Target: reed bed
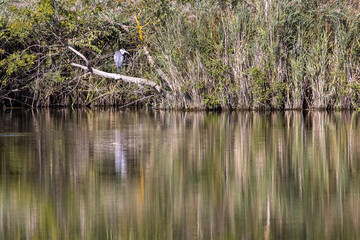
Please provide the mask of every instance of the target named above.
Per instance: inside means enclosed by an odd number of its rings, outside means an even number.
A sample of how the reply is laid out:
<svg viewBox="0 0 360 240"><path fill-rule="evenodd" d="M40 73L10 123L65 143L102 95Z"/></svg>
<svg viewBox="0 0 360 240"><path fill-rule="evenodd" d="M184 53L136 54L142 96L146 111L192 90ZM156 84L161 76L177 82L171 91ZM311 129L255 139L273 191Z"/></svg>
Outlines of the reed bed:
<svg viewBox="0 0 360 240"><path fill-rule="evenodd" d="M37 8L33 10L44 14L28 28L14 25L21 14L8 8L8 13L2 17L0 26L6 31L0 36L0 83L1 103L8 106L11 98L21 104L35 106L64 105L123 105L142 99L147 99L136 103L140 106L169 109L360 109L360 38L359 3L355 1L323 1L317 0L295 1L276 0L228 1L224 0L202 1L122 1L115 3L105 1L91 5L83 1L77 1L75 5L65 2L47 14ZM164 94L149 98L154 92L149 89L99 78L86 73L69 68L65 61L73 60L64 49L55 46L54 31L93 60L92 64L106 71L115 71L112 61L112 52L119 47L130 49L131 53L122 74L150 79L161 84L161 79L142 52L142 46L147 46L155 62L170 80L171 89L164 87ZM29 36L35 32L38 39L22 37L25 33ZM39 42L43 43L38 48L30 47ZM43 6L47 1L39 1L39 6ZM59 24L54 23L54 16L59 20ZM138 18L139 22L134 21L134 13ZM54 28L48 29L50 22Z"/></svg>
<svg viewBox="0 0 360 240"><path fill-rule="evenodd" d="M178 92L177 107L191 108L272 109L302 109L306 108L325 109L350 109L359 108L359 5L345 1L242 1L236 4L222 4L217 1L199 1L193 4L173 4L173 13L169 15L162 32L156 36L157 41L152 40L154 47L160 54L164 68L168 71Z"/></svg>

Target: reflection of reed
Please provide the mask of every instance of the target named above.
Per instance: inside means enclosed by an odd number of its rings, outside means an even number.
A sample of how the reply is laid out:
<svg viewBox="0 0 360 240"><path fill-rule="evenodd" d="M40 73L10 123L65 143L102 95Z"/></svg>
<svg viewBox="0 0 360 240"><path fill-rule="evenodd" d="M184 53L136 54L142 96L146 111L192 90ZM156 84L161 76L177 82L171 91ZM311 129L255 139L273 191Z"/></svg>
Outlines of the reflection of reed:
<svg viewBox="0 0 360 240"><path fill-rule="evenodd" d="M49 238L70 238L74 236L85 239L110 237L118 239L172 239L226 239L330 238L334 235L344 239L359 234L360 198L359 184L360 176L360 134L358 114L311 112L304 114L300 112L270 113L266 114L249 112L228 113L119 112L110 110L96 113L90 111L71 113L65 112L34 114L30 119L28 128L34 131L34 138L22 139L24 144L15 148L16 141L0 141L0 156L6 156L1 166L4 181L1 182L0 227L0 238ZM25 160L18 152L8 153L4 151L21 148L28 153ZM36 171L38 178L34 179L29 170ZM22 120L14 117L14 122ZM42 165L38 169L31 166Z"/></svg>

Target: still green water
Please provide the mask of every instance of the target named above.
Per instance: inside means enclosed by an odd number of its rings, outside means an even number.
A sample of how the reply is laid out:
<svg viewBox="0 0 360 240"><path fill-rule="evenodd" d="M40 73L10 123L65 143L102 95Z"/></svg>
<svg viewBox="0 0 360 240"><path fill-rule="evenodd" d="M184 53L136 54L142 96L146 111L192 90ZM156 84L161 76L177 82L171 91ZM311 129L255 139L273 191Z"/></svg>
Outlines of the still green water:
<svg viewBox="0 0 360 240"><path fill-rule="evenodd" d="M353 239L360 238L360 114L356 113L297 112L271 113L240 112L224 113L147 112L104 110L100 111L9 111L0 113L0 239Z"/></svg>

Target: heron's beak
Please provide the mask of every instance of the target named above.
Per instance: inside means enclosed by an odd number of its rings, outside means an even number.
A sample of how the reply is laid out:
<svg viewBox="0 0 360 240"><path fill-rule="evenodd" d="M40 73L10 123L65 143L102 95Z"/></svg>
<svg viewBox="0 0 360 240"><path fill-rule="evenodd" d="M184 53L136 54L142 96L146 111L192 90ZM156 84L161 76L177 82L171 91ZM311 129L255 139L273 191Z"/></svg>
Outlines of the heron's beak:
<svg viewBox="0 0 360 240"><path fill-rule="evenodd" d="M130 55L129 52L127 52L126 49L124 53L127 53L129 55Z"/></svg>

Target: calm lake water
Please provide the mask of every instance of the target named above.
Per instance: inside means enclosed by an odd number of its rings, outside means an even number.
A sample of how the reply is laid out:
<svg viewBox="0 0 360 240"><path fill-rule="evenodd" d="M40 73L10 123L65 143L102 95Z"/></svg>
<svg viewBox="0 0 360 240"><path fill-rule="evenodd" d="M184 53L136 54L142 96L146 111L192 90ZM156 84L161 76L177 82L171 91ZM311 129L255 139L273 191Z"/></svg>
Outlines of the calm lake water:
<svg viewBox="0 0 360 240"><path fill-rule="evenodd" d="M102 110L94 111L72 111L66 110L33 112L29 111L14 110L0 113L0 239L352 239L360 237L360 113L295 112L273 113L240 112L224 113L200 113Z"/></svg>

